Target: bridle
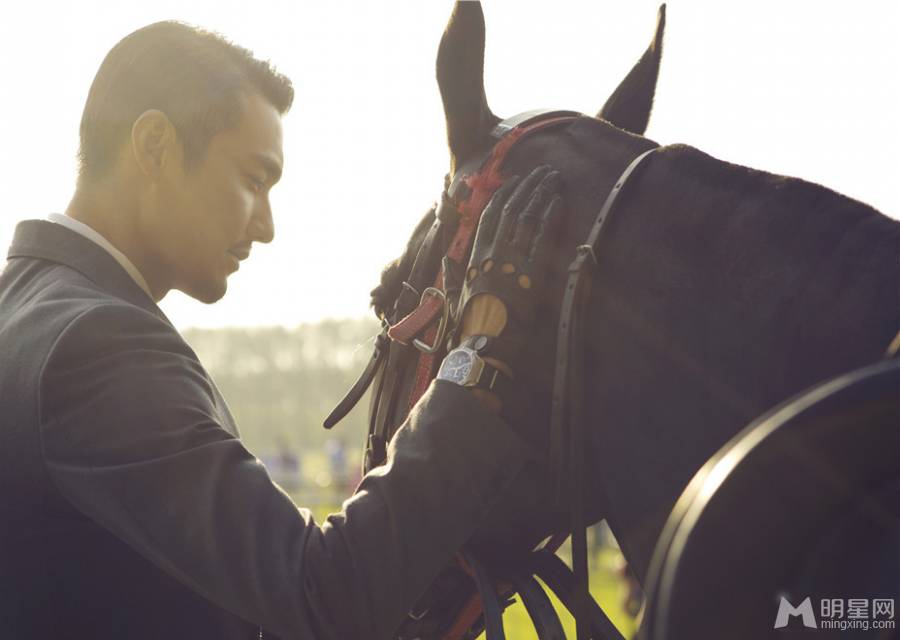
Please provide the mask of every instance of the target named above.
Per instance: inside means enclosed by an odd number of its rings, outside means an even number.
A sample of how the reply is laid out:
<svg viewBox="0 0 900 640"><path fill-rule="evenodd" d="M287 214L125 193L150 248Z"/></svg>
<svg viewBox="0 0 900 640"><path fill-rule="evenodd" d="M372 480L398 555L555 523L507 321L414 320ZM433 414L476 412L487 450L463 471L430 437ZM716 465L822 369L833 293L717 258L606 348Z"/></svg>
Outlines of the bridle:
<svg viewBox="0 0 900 640"><path fill-rule="evenodd" d="M526 136L585 117L578 112L541 110L525 112L496 124L490 134L493 146L457 169L452 181L447 178L441 200L433 210L431 225L425 233L393 308L382 317L382 332L376 337L372 356L359 379L323 423L328 430L342 419L374 383L364 463L365 473L385 462L387 443L435 375L436 366L454 339L460 321L457 304L478 218L494 191L502 184L501 169L509 151ZM468 638L482 617L487 640L504 639L501 598L519 592L541 638L565 638L558 616L534 576L539 576L575 616L578 639L622 637L589 594L585 516L582 477L585 451L583 425L584 322L596 257L607 222L625 184L656 147L636 156L617 181L600 210L584 244L579 246L568 271L558 332L551 415L551 471L556 505L569 508L572 542L573 572L554 554L570 532L553 535L541 550L532 553L521 573L498 585L471 552L463 549L456 560L478 585L478 593L464 605L442 638L448 640ZM409 378L410 366L416 373Z"/></svg>
<svg viewBox="0 0 900 640"><path fill-rule="evenodd" d="M452 337L458 318L452 317L472 239L482 209L502 182L501 166L511 148L526 135L582 116L578 112L539 110L526 112L500 122L491 130L490 137L494 144L458 168L452 180L446 179L440 202L434 207L432 223L423 238L393 308L382 319L382 331L376 338L372 356L360 377L324 422L325 429L330 429L348 413L374 383L364 470L368 471L384 461L386 444L425 389L433 374L440 353ZM403 390L401 381L417 355L415 384Z"/></svg>

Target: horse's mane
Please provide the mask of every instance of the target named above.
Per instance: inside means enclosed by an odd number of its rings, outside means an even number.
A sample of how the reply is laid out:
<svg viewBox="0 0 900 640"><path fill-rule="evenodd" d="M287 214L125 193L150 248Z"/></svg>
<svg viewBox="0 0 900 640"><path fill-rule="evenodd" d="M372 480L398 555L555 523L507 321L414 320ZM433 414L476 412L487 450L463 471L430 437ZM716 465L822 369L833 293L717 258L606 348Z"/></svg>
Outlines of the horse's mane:
<svg viewBox="0 0 900 640"><path fill-rule="evenodd" d="M688 145L674 144L661 149L660 154L667 156L671 177L692 182L697 188L751 194L772 194L777 196L771 200L788 209L795 211L819 212L824 215L840 211L842 216L868 216L877 215L885 220L884 230L889 233L892 226L896 234L896 224L869 205L836 192L819 184L799 178L785 176L724 161Z"/></svg>

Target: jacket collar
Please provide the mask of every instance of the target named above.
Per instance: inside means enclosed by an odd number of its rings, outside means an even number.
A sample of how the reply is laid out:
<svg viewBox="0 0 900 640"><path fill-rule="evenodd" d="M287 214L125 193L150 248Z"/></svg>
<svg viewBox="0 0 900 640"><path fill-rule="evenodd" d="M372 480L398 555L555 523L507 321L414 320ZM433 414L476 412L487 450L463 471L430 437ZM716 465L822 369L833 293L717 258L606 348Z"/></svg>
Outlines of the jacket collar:
<svg viewBox="0 0 900 640"><path fill-rule="evenodd" d="M153 313L172 325L160 308L132 278L112 255L94 242L62 225L44 220L23 220L17 226L6 258L25 257L38 258L62 264L76 270L113 295Z"/></svg>

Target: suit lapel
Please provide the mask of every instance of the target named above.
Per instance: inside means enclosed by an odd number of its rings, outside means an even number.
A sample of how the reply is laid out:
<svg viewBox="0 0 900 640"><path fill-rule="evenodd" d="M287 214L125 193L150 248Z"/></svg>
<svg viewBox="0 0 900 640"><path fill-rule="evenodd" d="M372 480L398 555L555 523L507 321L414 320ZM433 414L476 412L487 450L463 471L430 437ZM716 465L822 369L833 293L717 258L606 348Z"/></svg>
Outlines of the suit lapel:
<svg viewBox="0 0 900 640"><path fill-rule="evenodd" d="M64 226L45 220L24 220L17 225L12 244L6 258L28 257L46 260L67 266L80 272L103 289L121 299L150 312L163 320L174 332L178 333L161 309L154 303L113 256L94 242ZM223 427L233 435L239 438L239 431L225 400L213 381L209 378L213 391L213 398Z"/></svg>
<svg viewBox="0 0 900 640"><path fill-rule="evenodd" d="M171 323L159 307L147 295L112 255L91 240L61 225L45 220L24 220L17 225L7 258L25 257L38 258L62 264L78 271L102 288L115 296L144 309L159 317L171 326Z"/></svg>

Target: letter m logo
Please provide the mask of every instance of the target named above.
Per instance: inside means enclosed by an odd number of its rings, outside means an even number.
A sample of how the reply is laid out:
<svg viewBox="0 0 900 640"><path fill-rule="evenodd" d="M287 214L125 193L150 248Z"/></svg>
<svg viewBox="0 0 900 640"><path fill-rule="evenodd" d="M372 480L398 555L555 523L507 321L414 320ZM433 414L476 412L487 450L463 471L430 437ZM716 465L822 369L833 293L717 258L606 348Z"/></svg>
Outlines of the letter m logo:
<svg viewBox="0 0 900 640"><path fill-rule="evenodd" d="M774 626L775 629L786 627L790 617L801 616L804 626L808 628L817 628L811 600L809 596L799 604L796 608L782 595Z"/></svg>

